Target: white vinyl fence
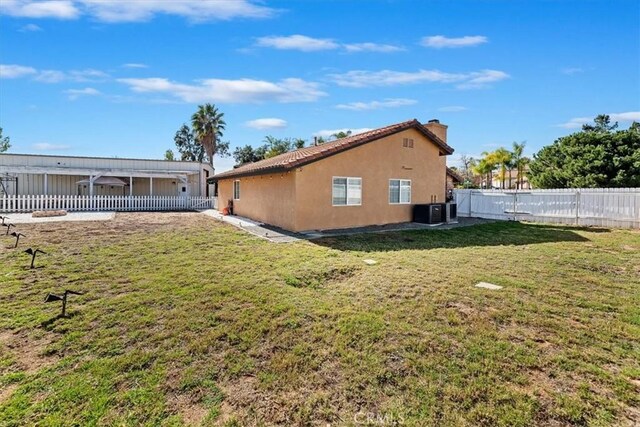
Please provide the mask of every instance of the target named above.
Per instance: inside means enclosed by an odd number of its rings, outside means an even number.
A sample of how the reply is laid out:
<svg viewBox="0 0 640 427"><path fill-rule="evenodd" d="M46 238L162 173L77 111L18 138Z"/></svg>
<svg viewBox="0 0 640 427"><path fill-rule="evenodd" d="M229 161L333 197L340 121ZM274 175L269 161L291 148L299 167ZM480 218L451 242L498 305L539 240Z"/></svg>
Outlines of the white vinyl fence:
<svg viewBox="0 0 640 427"><path fill-rule="evenodd" d="M618 188L614 189L561 189L539 190L477 190L455 189L454 194L458 216L529 221L580 225L631 228L640 228L640 188Z"/></svg>
<svg viewBox="0 0 640 427"><path fill-rule="evenodd" d="M90 211L171 211L190 210L213 209L217 208L217 198L211 197L154 196L73 196L39 195L24 195L20 196L8 196L0 197L0 212L6 213L13 212L30 212L40 210Z"/></svg>

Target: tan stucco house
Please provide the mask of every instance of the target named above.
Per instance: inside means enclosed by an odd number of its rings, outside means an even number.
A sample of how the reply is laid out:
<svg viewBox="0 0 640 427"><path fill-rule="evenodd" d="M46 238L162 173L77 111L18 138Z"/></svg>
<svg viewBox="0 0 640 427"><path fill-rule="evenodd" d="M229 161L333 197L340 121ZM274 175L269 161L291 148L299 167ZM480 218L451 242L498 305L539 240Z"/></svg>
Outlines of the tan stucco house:
<svg viewBox="0 0 640 427"><path fill-rule="evenodd" d="M446 156L454 152L447 142L447 127L435 119L424 124L414 119L315 146L307 147L243 166L216 175L210 180L218 185L218 206L221 211L232 202L234 214L293 231L325 230L412 221L412 205L439 202L445 202L446 182Z"/></svg>

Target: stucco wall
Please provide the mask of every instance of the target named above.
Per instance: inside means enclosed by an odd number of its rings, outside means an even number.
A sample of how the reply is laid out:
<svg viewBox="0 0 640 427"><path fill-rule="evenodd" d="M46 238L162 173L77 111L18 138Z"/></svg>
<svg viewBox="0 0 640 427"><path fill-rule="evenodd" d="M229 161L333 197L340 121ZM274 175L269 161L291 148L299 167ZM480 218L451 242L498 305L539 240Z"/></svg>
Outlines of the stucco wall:
<svg viewBox="0 0 640 427"><path fill-rule="evenodd" d="M412 204L430 203L433 195L437 202L445 202L446 156L440 156L438 148L415 129L409 129L397 134L366 144L302 167L296 170L296 231L355 227L360 226L406 222L412 219ZM362 206L332 206L332 180L333 176L362 177ZM408 179L412 180L411 205L389 205L389 179ZM413 138L414 148L403 147L403 138Z"/></svg>
<svg viewBox="0 0 640 427"><path fill-rule="evenodd" d="M289 172L280 174L272 174L237 178L240 182L240 200L234 200L234 214L246 217L290 230L296 230L295 221L296 217L295 210L296 197L295 188L295 172ZM218 199L218 205L220 210L227 206L228 202L233 196L233 179L219 180Z"/></svg>
<svg viewBox="0 0 640 427"><path fill-rule="evenodd" d="M301 167L287 173L238 178L241 190L240 200L234 200L234 213L243 216L294 231L344 228L412 221L412 205L445 201L446 171L446 156L440 156L438 147L413 128L396 134L346 151ZM332 181L334 176L362 178L362 204L358 206L332 206ZM408 179L412 181L411 204L389 204L389 183L390 179ZM234 179L219 180L218 206L222 210L232 196ZM413 148L403 147L403 137L415 140Z"/></svg>

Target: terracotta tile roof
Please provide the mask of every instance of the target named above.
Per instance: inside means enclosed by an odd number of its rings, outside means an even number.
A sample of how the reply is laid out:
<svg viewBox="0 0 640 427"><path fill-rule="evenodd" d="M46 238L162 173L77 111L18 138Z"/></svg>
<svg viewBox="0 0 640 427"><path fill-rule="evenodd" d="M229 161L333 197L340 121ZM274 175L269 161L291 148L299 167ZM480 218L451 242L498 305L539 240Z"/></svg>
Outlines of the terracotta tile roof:
<svg viewBox="0 0 640 427"><path fill-rule="evenodd" d="M416 119L395 124L339 139L315 146L306 147L256 162L245 164L234 169L216 175L209 179L214 181L225 178L237 177L279 172L288 170L328 157L338 153L358 146L393 134L410 128L414 128L422 133L446 154L452 154L454 150L424 126Z"/></svg>
<svg viewBox="0 0 640 427"><path fill-rule="evenodd" d="M453 180L461 183L463 180L461 176L455 171L452 169L448 167L447 168L446 173L453 178Z"/></svg>

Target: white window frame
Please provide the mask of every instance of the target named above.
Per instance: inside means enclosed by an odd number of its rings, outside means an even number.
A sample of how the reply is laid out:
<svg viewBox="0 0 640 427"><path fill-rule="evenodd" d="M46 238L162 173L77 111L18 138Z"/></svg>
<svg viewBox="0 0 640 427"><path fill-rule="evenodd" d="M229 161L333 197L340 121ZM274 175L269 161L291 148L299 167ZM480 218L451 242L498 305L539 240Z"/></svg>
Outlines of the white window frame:
<svg viewBox="0 0 640 427"><path fill-rule="evenodd" d="M234 180L233 183L233 200L240 200L240 180ZM236 186L237 184L237 188Z"/></svg>
<svg viewBox="0 0 640 427"><path fill-rule="evenodd" d="M412 196L412 181L407 179L401 179L389 179L388 196L388 200L390 205L396 205L411 204ZM398 196L399 194L398 202L391 202L391 181L398 181L399 183L398 192L399 190ZM409 192L409 201L402 201L402 193L403 183L405 183L404 186L407 187L406 182L408 182Z"/></svg>
<svg viewBox="0 0 640 427"><path fill-rule="evenodd" d="M362 206L362 179L363 178L359 177L334 176L333 175L331 186L332 191L331 196L332 206L336 207L355 206ZM345 204L334 204L334 195L333 191L335 179L346 179L346 197ZM349 180L360 180L360 203L349 203L348 191L349 189Z"/></svg>

